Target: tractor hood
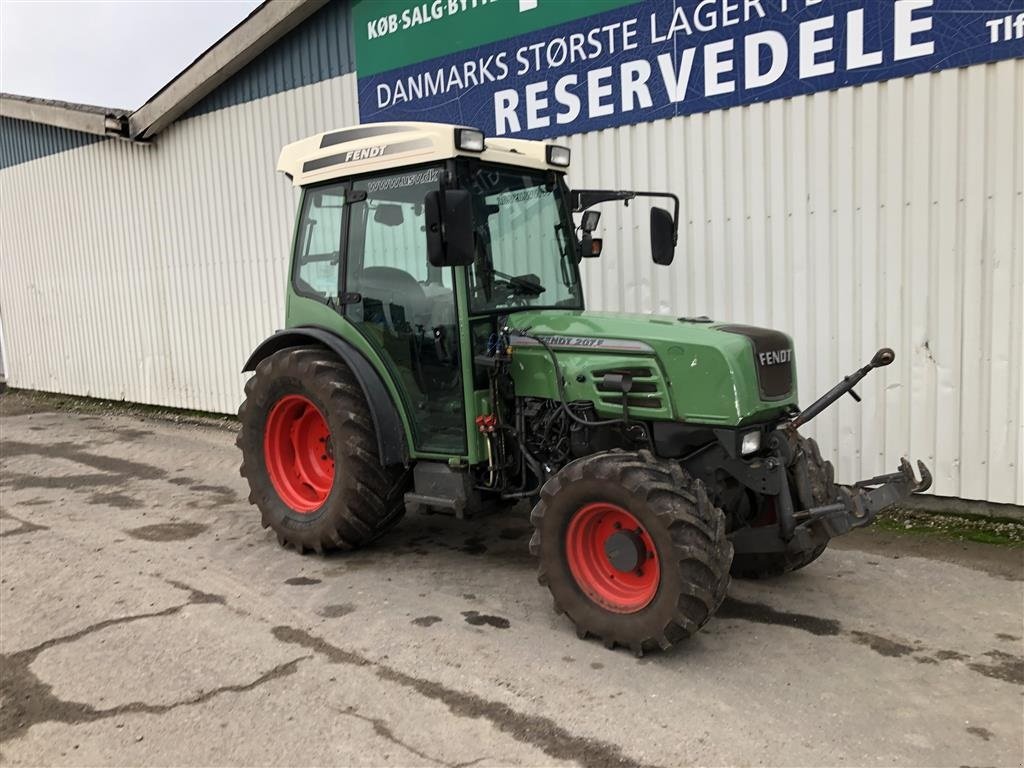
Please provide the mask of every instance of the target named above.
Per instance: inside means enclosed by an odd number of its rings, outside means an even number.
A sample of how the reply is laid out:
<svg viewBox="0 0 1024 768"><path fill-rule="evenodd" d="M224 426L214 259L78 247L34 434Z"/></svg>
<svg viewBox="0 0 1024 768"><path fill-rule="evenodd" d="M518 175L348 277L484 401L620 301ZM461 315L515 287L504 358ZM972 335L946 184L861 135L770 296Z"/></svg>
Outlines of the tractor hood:
<svg viewBox="0 0 1024 768"><path fill-rule="evenodd" d="M549 354L533 337L541 337L556 354L565 379L567 399L593 401L601 417L621 416L623 393L604 381L605 374L628 372L633 383L627 396L631 415L639 419L684 421L729 426L773 418L797 403L795 364L791 339L781 332L753 327L659 316L581 311L545 310L513 314L508 321L522 332L513 335L513 374L517 395L558 398Z"/></svg>

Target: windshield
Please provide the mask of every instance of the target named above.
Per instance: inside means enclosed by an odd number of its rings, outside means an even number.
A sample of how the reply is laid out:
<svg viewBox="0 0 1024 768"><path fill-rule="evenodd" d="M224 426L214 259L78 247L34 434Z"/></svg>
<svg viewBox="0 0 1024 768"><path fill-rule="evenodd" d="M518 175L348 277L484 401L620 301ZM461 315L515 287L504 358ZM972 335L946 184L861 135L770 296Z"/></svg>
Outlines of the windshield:
<svg viewBox="0 0 1024 768"><path fill-rule="evenodd" d="M470 171L465 187L474 195L476 230L476 258L469 272L470 303L473 312L506 311L540 307L583 308L571 215L567 208L564 190L552 174L527 170L480 166Z"/></svg>

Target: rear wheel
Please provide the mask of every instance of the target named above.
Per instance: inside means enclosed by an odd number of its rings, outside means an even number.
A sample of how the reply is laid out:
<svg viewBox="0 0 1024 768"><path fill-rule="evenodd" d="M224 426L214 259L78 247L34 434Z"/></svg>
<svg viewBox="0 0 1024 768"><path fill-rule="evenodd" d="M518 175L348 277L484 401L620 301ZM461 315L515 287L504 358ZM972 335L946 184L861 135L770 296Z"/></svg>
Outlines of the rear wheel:
<svg viewBox="0 0 1024 768"><path fill-rule="evenodd" d="M530 548L540 558L539 581L551 590L556 608L572 618L579 636L596 635L610 648L620 644L639 654L654 647L667 648L697 631L716 611L727 591L732 548L726 537L724 515L711 503L703 486L675 463L660 461L647 452L631 453L616 451L582 458L568 465L546 483L531 516L535 529Z"/></svg>
<svg viewBox="0 0 1024 768"><path fill-rule="evenodd" d="M788 472L788 478L793 494L793 501L798 509L806 509L835 502L839 497L840 491L835 482L833 465L822 457L815 439L797 436L793 461ZM758 579L775 577L803 568L816 560L826 550L828 542L824 541L799 552L769 553L735 553L732 566L732 575L739 578ZM774 519L770 524L777 525Z"/></svg>
<svg viewBox="0 0 1024 768"><path fill-rule="evenodd" d="M244 455L240 471L250 484L250 501L260 509L263 526L273 528L280 542L302 552L352 548L368 543L396 523L403 514L407 474L403 467L380 467L373 423L363 394L348 367L329 352L318 348L294 348L280 351L262 361L246 386L246 398L239 410L241 426L237 442Z"/></svg>

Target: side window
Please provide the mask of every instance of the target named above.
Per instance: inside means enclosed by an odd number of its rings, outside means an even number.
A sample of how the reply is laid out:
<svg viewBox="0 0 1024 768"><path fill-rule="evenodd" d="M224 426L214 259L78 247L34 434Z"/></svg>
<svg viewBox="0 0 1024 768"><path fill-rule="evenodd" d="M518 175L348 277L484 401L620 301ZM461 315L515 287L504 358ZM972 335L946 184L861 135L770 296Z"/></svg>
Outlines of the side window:
<svg viewBox="0 0 1024 768"><path fill-rule="evenodd" d="M307 190L304 197L296 247L294 274L295 288L298 293L320 299L338 297L339 272L343 211L345 198L343 188L336 185Z"/></svg>

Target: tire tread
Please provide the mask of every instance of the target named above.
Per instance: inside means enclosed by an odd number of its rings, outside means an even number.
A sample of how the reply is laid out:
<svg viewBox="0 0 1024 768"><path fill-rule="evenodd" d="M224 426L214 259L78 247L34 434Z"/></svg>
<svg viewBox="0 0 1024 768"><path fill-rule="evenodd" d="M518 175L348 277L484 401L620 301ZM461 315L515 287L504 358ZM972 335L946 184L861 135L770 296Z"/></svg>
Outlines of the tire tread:
<svg viewBox="0 0 1024 768"><path fill-rule="evenodd" d="M575 483L585 480L596 480L621 485L648 505L658 521L669 533L673 551L672 561L677 564L682 578L682 585L670 621L653 631L620 630L612 633L587 623L584 612L575 610L573 605L561 604L554 594L556 611L566 614L574 622L578 637L596 636L608 647L620 645L641 656L647 650L665 649L697 632L719 608L727 592L733 549L725 534L725 516L711 501L701 481L692 477L676 463L662 460L645 450L634 453L612 451L580 459L567 465L542 487L539 501L530 514L534 532L530 542L530 552L542 557L537 580L543 585L550 586L543 553L547 544L542 535L542 523L557 505L559 495ZM560 548L561 541L552 544Z"/></svg>
<svg viewBox="0 0 1024 768"><path fill-rule="evenodd" d="M245 386L245 399L239 407L238 415L241 426L236 442L243 455L239 472L250 482L249 502L261 510L262 526L273 528L282 546L290 546L300 553L310 550L320 554L333 550L349 550L368 544L397 523L404 513L404 493L409 481L409 469L402 466L380 466L373 422L363 392L349 367L328 350L315 347L299 347L282 350L261 361ZM343 492L331 494L325 504L329 504L315 525L296 527L281 525L282 503L267 476L262 456L263 437L262 430L266 412L273 403L267 402L269 392L276 382L285 377L297 379L303 388L315 394L323 403L329 421L335 416L334 424L341 423L341 439L334 441L336 481L344 483Z"/></svg>

